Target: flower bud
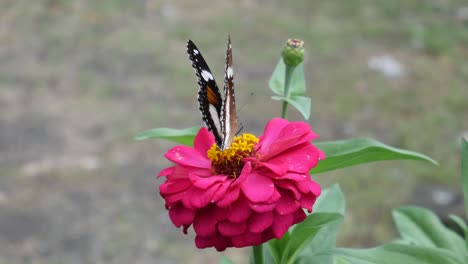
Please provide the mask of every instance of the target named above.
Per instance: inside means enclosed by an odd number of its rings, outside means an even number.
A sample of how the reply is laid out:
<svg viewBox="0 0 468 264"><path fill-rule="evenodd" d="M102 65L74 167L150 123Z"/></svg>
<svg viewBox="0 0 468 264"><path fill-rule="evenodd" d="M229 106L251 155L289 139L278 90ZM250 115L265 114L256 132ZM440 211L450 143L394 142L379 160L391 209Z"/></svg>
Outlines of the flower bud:
<svg viewBox="0 0 468 264"><path fill-rule="evenodd" d="M285 64L290 67L295 67L299 65L303 60L304 56L304 41L303 41L299 39L288 39L286 45L283 49L282 53L282 57Z"/></svg>

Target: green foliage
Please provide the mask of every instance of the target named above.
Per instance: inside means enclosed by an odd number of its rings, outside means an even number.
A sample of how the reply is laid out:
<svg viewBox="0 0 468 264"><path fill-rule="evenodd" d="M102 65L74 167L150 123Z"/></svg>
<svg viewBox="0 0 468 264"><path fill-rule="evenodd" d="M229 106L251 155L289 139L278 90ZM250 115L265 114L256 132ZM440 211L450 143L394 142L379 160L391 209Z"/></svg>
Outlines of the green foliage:
<svg viewBox="0 0 468 264"><path fill-rule="evenodd" d="M323 236L318 236L320 230L325 229L328 231L334 231L327 227L333 226L338 228L338 225L334 225L334 223L341 223L343 216L338 213L322 213L314 213L308 216L306 220L293 228L289 242L284 249L280 263L292 263L301 252L306 247L313 251L308 258L310 260L316 254L318 255L328 248L316 247L321 245L326 246L326 244L321 244L323 242L319 238L323 238ZM314 241L320 243L320 244L314 243Z"/></svg>
<svg viewBox="0 0 468 264"><path fill-rule="evenodd" d="M370 162L386 160L406 159L426 161L437 165L437 162L429 157L419 153L389 146L372 139L351 139L346 140L316 143L315 145L326 153L326 159L320 161L318 165L309 172L314 174L337 169Z"/></svg>
<svg viewBox="0 0 468 264"><path fill-rule="evenodd" d="M285 92L285 78L286 66L281 58L277 64L269 81L269 86L272 91L276 94L280 96L284 96ZM303 64L301 63L295 68L291 78L290 88L288 92L290 96L304 95L306 91L306 86L304 74Z"/></svg>
<svg viewBox="0 0 468 264"><path fill-rule="evenodd" d="M283 258L283 251L287 246L290 240L291 235L289 231L287 231L280 240L276 239L273 239L268 242L269 250L274 259L275 263L280 263L280 262Z"/></svg>
<svg viewBox="0 0 468 264"><path fill-rule="evenodd" d="M452 264L468 263L468 252L463 239L451 230L443 225L436 215L427 209L415 207L404 207L398 208L393 211L394 220L401 239L374 248L362 249L336 248L336 238L339 228L344 216L345 202L343 195L337 184L331 188L324 190L314 206L314 212L303 222L295 226L285 234L281 240L272 240L268 243L269 247L267 253L274 257L267 263L290 263L313 264L317 263L352 264L392 264L396 263L433 264L445 263ZM466 228L466 225L460 218L454 217L461 221Z"/></svg>
<svg viewBox="0 0 468 264"><path fill-rule="evenodd" d="M322 190L321 194L314 205L313 210L316 213L320 212L339 213L343 215L345 214L345 209L346 205L344 196L338 184L335 184L330 188Z"/></svg>
<svg viewBox="0 0 468 264"><path fill-rule="evenodd" d="M227 257L226 256L222 256L219 262L219 264L234 264L234 262Z"/></svg>
<svg viewBox="0 0 468 264"><path fill-rule="evenodd" d="M323 193L319 198L314 206L314 212L308 216L306 220L295 226L285 234L281 240L274 239L268 242L269 250L274 257L275 263L323 263L330 262L332 258L330 252L335 247L336 241L336 236L340 225L343 219L345 204L343 195L338 185L336 185L331 188L323 191Z"/></svg>
<svg viewBox="0 0 468 264"><path fill-rule="evenodd" d="M161 128L157 128L145 131L141 133L134 137L135 140L155 139L159 138L161 139L165 139L186 145L192 145L194 138L200 127L190 127L192 128L181 129Z"/></svg>
<svg viewBox="0 0 468 264"><path fill-rule="evenodd" d="M305 81L304 74L303 64L301 63L297 66L293 68L288 68L284 63L282 59L280 59L269 81L269 88L278 96L273 96L272 99L286 102L290 104L296 108L304 117L306 119L310 118L311 101L310 97L305 97L306 87Z"/></svg>
<svg viewBox="0 0 468 264"><path fill-rule="evenodd" d="M468 142L466 139L462 138L461 143L461 171L463 191L464 195L465 214L468 218Z"/></svg>
<svg viewBox="0 0 468 264"><path fill-rule="evenodd" d="M468 226L465 222L460 216L452 214L450 214L449 217L451 220L455 222L462 231L462 232L466 234L468 231ZM466 238L466 235L465 236Z"/></svg>
<svg viewBox="0 0 468 264"><path fill-rule="evenodd" d="M331 250L335 248L338 232L341 224L344 218L345 204L345 200L340 188L338 185L335 185L328 189L324 190L314 206L314 213L326 213L324 212L339 214L342 216L328 223L321 228L314 237L300 253L296 258L294 262L304 264L315 263L319 264L324 263L332 263L333 257Z"/></svg>
<svg viewBox="0 0 468 264"><path fill-rule="evenodd" d="M272 99L278 101L286 101L297 109L305 119L309 119L310 115L311 107L311 98L303 96L291 96L287 97L279 96L272 96Z"/></svg>
<svg viewBox="0 0 468 264"><path fill-rule="evenodd" d="M415 207L402 207L394 210L393 215L395 223L402 239L397 242L392 242L375 248L367 249L345 249L341 248L333 250L336 258L334 263L379 264L404 263L448 263L459 264L468 262L468 252L465 246L465 241L453 231L443 225L439 218L433 213L427 209ZM457 217L458 221L463 221ZM467 226L464 223L460 225Z"/></svg>
<svg viewBox="0 0 468 264"><path fill-rule="evenodd" d="M394 264L398 263L425 264L461 264L467 262L462 262L451 252L447 250L441 249L426 248L421 246L408 245L397 243L390 243L379 247L368 249L349 249L339 248L334 250L335 258L335 263L364 264Z"/></svg>
<svg viewBox="0 0 468 264"><path fill-rule="evenodd" d="M462 260L464 259L468 260L468 254L467 250L464 246L464 242L462 238L449 228L445 227L436 215L432 212L430 210L416 207L401 207L393 211L393 217L398 230L402 239L411 244L427 248L436 248L445 249L455 253Z"/></svg>

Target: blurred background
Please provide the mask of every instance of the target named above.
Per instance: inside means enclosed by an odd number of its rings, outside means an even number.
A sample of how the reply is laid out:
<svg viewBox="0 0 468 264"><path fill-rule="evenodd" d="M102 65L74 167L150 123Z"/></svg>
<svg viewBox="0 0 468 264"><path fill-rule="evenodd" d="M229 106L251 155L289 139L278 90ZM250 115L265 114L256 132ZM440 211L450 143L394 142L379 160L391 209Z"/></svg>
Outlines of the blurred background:
<svg viewBox="0 0 468 264"><path fill-rule="evenodd" d="M347 212L338 243L348 247L368 247L393 239L395 235L391 220L391 208L406 204L418 204L430 207L443 214L460 212L459 139L468 135L468 3L464 0L383 0L215 1L102 0L98 1L46 0L0 0L0 263L216 263L220 256L227 255L240 263L245 262L249 251L245 249L232 249L218 254L214 249L196 250L192 235L185 236L171 224L157 189L156 173L170 164L162 156L172 143L161 140L135 142L132 138L141 131L156 127L183 128L202 124L196 101L196 79L186 54L185 40L192 39L203 53L218 81L222 82L227 34L232 36L238 114L246 132L260 134L267 120L280 114L280 103L271 101L267 82L279 58L281 49L288 37L302 38L305 42L306 52L305 69L309 94L313 102L310 123L322 140L335 140L356 137L371 137L390 145L425 153L440 162L439 168L426 163L405 161L381 162L313 176L324 188L339 182L347 198ZM290 120L301 120L301 116L290 108Z"/></svg>

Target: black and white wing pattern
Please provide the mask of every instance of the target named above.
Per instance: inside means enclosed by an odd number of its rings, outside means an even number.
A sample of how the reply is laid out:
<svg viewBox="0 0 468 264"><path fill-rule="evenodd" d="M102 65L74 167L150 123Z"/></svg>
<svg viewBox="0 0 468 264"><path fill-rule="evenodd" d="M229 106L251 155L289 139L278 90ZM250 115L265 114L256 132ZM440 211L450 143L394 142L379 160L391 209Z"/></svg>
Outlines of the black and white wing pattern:
<svg viewBox="0 0 468 264"><path fill-rule="evenodd" d="M222 122L222 130L223 140L221 149L227 149L231 144L235 136L236 136L238 124L237 123L237 117L235 105L235 99L233 78L232 57L232 50L230 37L229 35L226 56L225 67L224 90L224 98L222 106L221 118Z"/></svg>
<svg viewBox="0 0 468 264"><path fill-rule="evenodd" d="M209 130L214 134L216 143L220 147L223 141L221 131L222 131L221 116L222 104L223 102L218 87L209 67L201 54L199 50L193 42L190 39L187 43L187 52L192 63L192 66L195 71L198 81L199 88L198 95L199 109L202 115L202 119Z"/></svg>
<svg viewBox="0 0 468 264"><path fill-rule="evenodd" d="M209 67L195 44L190 39L187 43L187 51L198 80L199 89L198 94L199 109L201 113L203 121L207 127L214 135L216 143L222 151L229 148L237 132L237 118L235 106L234 86L233 79L232 54L231 41L229 36L226 56L224 86L224 98L222 98L218 87Z"/></svg>

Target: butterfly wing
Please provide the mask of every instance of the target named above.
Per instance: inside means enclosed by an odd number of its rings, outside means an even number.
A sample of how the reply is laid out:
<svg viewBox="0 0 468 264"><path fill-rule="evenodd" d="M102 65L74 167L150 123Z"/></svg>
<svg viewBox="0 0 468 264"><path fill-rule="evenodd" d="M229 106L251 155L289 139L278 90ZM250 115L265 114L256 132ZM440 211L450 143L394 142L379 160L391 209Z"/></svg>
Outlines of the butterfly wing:
<svg viewBox="0 0 468 264"><path fill-rule="evenodd" d="M225 69L224 90L224 100L222 105L221 118L222 144L221 150L227 149L231 145L233 140L236 135L238 127L235 103L234 86L233 79L232 56L232 50L230 36L228 38L228 43L226 55Z"/></svg>
<svg viewBox="0 0 468 264"><path fill-rule="evenodd" d="M208 129L214 134L216 143L220 148L223 144L221 114L223 101L219 90L211 71L196 45L190 40L187 43L187 52L192 63L192 66L195 71L198 81L199 88L198 93L199 110L200 110L203 120Z"/></svg>

